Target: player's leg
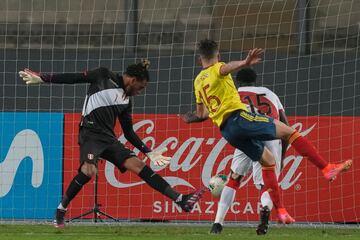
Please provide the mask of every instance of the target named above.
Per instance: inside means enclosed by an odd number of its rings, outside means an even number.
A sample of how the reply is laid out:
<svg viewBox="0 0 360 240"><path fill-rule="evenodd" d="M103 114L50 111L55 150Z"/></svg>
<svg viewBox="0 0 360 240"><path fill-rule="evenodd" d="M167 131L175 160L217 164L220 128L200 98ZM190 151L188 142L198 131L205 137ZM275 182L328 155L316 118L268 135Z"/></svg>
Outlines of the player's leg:
<svg viewBox="0 0 360 240"><path fill-rule="evenodd" d="M262 166L262 174L264 182L265 191L269 192L275 208L280 216L286 210L282 205L279 194L279 188L275 171L275 159L269 150L264 147L263 140L272 140L276 138L276 129L272 119L267 117L258 115L243 111L239 111L239 114L234 114L227 119L225 123L221 127L221 132L223 137L234 147L241 150L254 161L259 161Z"/></svg>
<svg viewBox="0 0 360 240"><path fill-rule="evenodd" d="M201 188L190 194L184 195L178 192L169 185L160 175L156 173L142 161L136 157L132 151L125 147L119 142L109 147L102 153L101 157L109 161L113 164L120 169L124 168L136 174L143 180L151 187L155 190L168 197L178 204L185 212L191 211L194 205L202 196L206 188Z"/></svg>
<svg viewBox="0 0 360 240"><path fill-rule="evenodd" d="M273 207L273 203L269 194L267 191L264 191L264 184L262 176L262 167L260 163L258 162L253 162L253 167L252 165L253 173L253 180L254 184L259 191L260 189L260 200L262 207L266 207L265 206L271 211ZM278 180L277 168L277 164L275 167L275 172Z"/></svg>
<svg viewBox="0 0 360 240"><path fill-rule="evenodd" d="M96 174L96 168L94 163L92 163L84 162L81 167L80 170L70 183L60 203L58 208L62 209L66 209L69 204L74 197L75 197L85 184L89 182L92 177Z"/></svg>
<svg viewBox="0 0 360 240"><path fill-rule="evenodd" d="M55 227L60 228L64 228L64 217L68 206L71 201L80 191L84 185L90 181L92 177L96 174L96 167L95 165L100 151L100 147L94 142L89 141L80 145L80 166L77 175L73 178L68 187L56 211L56 215L53 222Z"/></svg>
<svg viewBox="0 0 360 240"><path fill-rule="evenodd" d="M343 162L339 164L330 164L320 155L315 147L304 137L296 130L290 127L279 121L275 120L273 121L276 126L276 137L283 139L288 140L290 144L294 147L297 152L306 157L316 166L321 170L325 178L331 181L335 179L338 174L345 171L350 168L352 164L352 160L348 160Z"/></svg>
<svg viewBox="0 0 360 240"><path fill-rule="evenodd" d="M223 228L224 222L225 217L230 207L234 200L236 193L237 188L240 186L240 182L243 177L242 175L237 174L232 171L231 171L229 175L229 180L222 192L218 204L216 216L215 220L210 231L210 233L215 234L220 234Z"/></svg>
<svg viewBox="0 0 360 240"><path fill-rule="evenodd" d="M256 188L260 190L260 201L262 206L260 210L260 222L257 227L256 231L258 235L263 235L267 233L269 226L269 220L272 208L273 208L273 203L270 196L269 192L264 190L264 184L262 176L262 165L258 162L254 162L252 167L253 171L253 181L256 187ZM273 140L271 141L265 141L264 144L270 151L273 155L275 159L275 173L278 180L280 174L281 166L282 149L280 140Z"/></svg>
<svg viewBox="0 0 360 240"><path fill-rule="evenodd" d="M263 149L263 153L259 162L261 166L261 171L263 182L263 192L268 192L276 209L280 208L284 207L283 206L280 200L279 192L279 188L276 175L275 168L275 159L271 152L265 147Z"/></svg>
<svg viewBox="0 0 360 240"><path fill-rule="evenodd" d="M352 164L352 160L348 160L338 164L330 164L324 160L314 147L306 138L302 137L300 133L294 129L279 121L265 116L253 114L245 111L239 111L239 114L235 114L229 117L222 128L228 128L227 134L233 135L230 137L235 139L235 135L242 137L246 137L262 141L280 139L288 140L291 145L303 156L307 157L310 161L320 169L321 169L326 179L331 181L335 179L338 174L345 171L350 168ZM229 121L231 117L231 121Z"/></svg>
<svg viewBox="0 0 360 240"><path fill-rule="evenodd" d="M281 201L280 202L279 189L275 169L275 160L271 152L265 147L263 142L258 140L252 139L241 139L235 140L228 138L227 140L235 147L243 151L251 160L256 161L260 163L262 167L261 172L264 183L264 191L268 191L276 209L277 210L283 208Z"/></svg>
<svg viewBox="0 0 360 240"><path fill-rule="evenodd" d="M254 126L252 120L244 119L246 121L234 119L236 121L231 121L231 125L227 124L221 128L221 132L225 139L233 146L241 150L254 161L259 161L262 166L262 174L264 182L264 191L268 191L268 192L277 211L280 221L284 223L290 223L294 221L287 213L280 200L279 189L275 171L275 159L269 150L265 148L263 142L255 139L249 138L242 139L240 135L250 135L259 136L258 130L264 130L260 134L263 136L275 137L275 124L269 124L270 121L258 123Z"/></svg>
<svg viewBox="0 0 360 240"><path fill-rule="evenodd" d="M264 184L262 176L262 167L260 163L258 162L253 162L252 169L253 176L253 180L254 184L259 191L260 189L260 201L262 206L259 213L260 221L256 229L256 233L259 235L263 235L267 233L269 226L269 221L271 210L273 207L273 203L271 199L270 195L268 191L264 191Z"/></svg>
<svg viewBox="0 0 360 240"><path fill-rule="evenodd" d="M294 221L283 206L280 200L279 186L278 185L275 169L275 160L272 154L264 145L263 141L276 139L276 126L273 119L262 115L258 115L250 113L241 110L238 115L234 119L236 123L234 128L229 130L234 137L243 135L251 139L246 144L252 144L242 149L252 160L256 161L260 160L262 167L262 173L264 184L264 191L268 191L274 206L277 211L280 222L287 224L294 222Z"/></svg>
<svg viewBox="0 0 360 240"><path fill-rule="evenodd" d="M261 190L260 199L261 203L263 207L267 206L271 212L273 205L272 201L268 192L263 190L264 188L264 184L262 176L262 168L260 163L258 162L253 162L253 181L257 189ZM267 149L273 154L275 161L275 169L276 179L278 179L280 174L281 168L282 154L282 148L280 140L274 140L270 141L265 141L264 144Z"/></svg>
<svg viewBox="0 0 360 240"><path fill-rule="evenodd" d="M231 171L229 175L229 179L221 194L220 200L219 201L215 220L210 233L217 234L221 233L224 223L224 219L230 207L234 200L236 192L240 185L240 182L244 175L248 173L251 168L252 161L247 155L236 148L233 158L231 166Z"/></svg>
<svg viewBox="0 0 360 240"><path fill-rule="evenodd" d="M272 200L274 206L277 211L277 215L280 222L284 224L289 224L295 222L295 221L287 212L282 203L280 199L280 190L277 179L275 168L275 159L271 152L265 147L260 162L262 166L262 175L264 183L264 191L268 192Z"/></svg>

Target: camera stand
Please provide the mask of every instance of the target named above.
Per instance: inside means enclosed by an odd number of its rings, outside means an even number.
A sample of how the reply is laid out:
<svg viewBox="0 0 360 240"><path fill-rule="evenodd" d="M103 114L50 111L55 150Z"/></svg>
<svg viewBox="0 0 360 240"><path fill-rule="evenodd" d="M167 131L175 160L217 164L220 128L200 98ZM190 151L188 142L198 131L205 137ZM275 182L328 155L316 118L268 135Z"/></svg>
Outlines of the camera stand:
<svg viewBox="0 0 360 240"><path fill-rule="evenodd" d="M118 220L110 215L100 210L101 204L98 203L98 167L96 163L96 171L94 185L94 204L92 209L86 212L68 220L70 222L74 220L79 219L83 217L93 213L93 221L95 222L99 222L97 221L103 222L103 220L100 216L104 216L112 220L117 222Z"/></svg>

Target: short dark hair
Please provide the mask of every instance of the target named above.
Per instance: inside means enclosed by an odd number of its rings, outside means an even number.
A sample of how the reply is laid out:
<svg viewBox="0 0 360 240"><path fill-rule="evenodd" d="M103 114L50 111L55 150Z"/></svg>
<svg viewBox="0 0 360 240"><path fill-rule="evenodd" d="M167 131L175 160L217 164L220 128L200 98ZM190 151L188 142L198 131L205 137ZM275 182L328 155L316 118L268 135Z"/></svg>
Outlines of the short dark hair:
<svg viewBox="0 0 360 240"><path fill-rule="evenodd" d="M150 61L146 59L142 59L142 61L141 62L136 64L132 64L128 66L125 72L128 76L135 77L139 80L144 80L149 81L150 79L148 69L150 66Z"/></svg>
<svg viewBox="0 0 360 240"><path fill-rule="evenodd" d="M210 59L214 57L218 50L218 45L215 41L208 39L203 39L205 40L201 40L197 45L199 53L201 56L207 59Z"/></svg>
<svg viewBox="0 0 360 240"><path fill-rule="evenodd" d="M236 75L236 81L239 83L243 83L247 84L254 83L256 82L257 76L256 72L254 70L250 68L245 68L238 71L238 73Z"/></svg>

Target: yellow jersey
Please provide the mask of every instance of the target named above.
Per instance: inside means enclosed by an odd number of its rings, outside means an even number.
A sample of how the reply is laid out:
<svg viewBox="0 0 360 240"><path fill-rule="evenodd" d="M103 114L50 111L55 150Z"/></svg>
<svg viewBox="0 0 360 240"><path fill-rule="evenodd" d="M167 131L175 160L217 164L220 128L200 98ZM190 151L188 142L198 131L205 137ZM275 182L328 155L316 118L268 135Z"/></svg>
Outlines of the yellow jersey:
<svg viewBox="0 0 360 240"><path fill-rule="evenodd" d="M233 112L240 109L247 111L246 105L241 102L238 92L232 79L231 74L224 76L220 74L220 67L225 63L219 62L203 70L199 73L195 79L194 84L195 94L197 103L205 105L209 113L209 116L216 125L220 127L224 120Z"/></svg>

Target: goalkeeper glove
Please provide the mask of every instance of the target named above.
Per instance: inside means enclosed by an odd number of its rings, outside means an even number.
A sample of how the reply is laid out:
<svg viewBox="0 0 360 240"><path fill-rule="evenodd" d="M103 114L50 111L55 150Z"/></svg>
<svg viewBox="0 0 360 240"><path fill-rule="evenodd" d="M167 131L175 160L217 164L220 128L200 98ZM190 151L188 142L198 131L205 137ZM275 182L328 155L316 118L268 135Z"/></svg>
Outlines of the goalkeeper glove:
<svg viewBox="0 0 360 240"><path fill-rule="evenodd" d="M27 85L32 84L39 84L44 82L39 75L39 74L28 69L24 69L24 71L19 71L19 75Z"/></svg>
<svg viewBox="0 0 360 240"><path fill-rule="evenodd" d="M159 150L154 150L150 152L147 153L147 157L152 161L155 166L164 166L169 164L171 159L171 157L167 157L162 155L163 153L167 151L167 148L163 148Z"/></svg>

